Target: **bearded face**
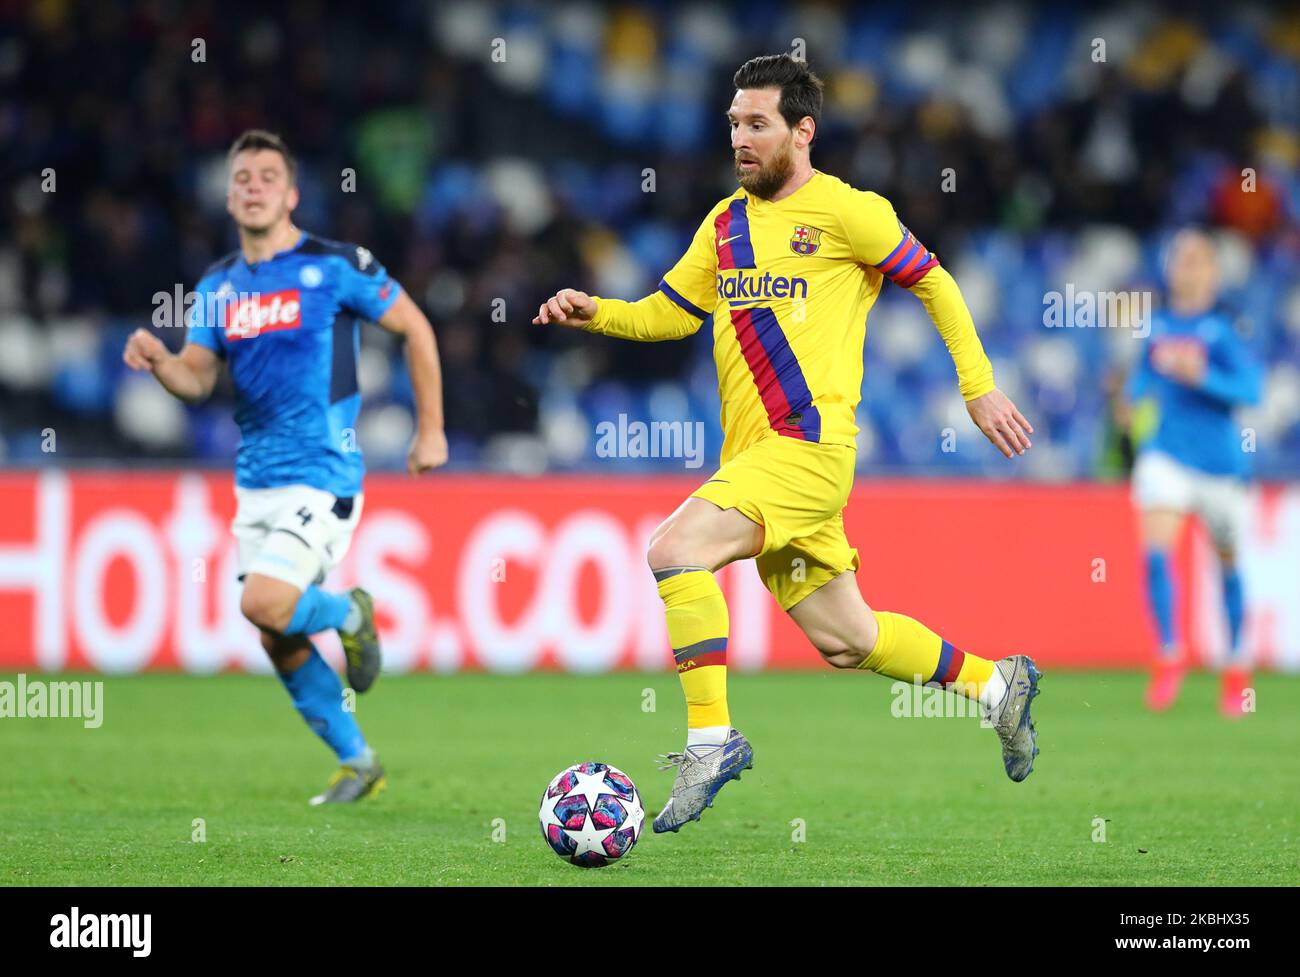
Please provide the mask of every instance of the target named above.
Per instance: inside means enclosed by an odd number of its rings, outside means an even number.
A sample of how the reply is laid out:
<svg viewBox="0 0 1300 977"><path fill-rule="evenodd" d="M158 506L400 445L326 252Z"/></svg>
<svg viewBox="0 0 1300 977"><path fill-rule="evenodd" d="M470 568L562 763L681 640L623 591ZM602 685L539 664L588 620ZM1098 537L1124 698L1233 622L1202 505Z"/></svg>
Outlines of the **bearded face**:
<svg viewBox="0 0 1300 977"><path fill-rule="evenodd" d="M762 199L769 199L777 193L793 175L795 166L793 151L793 133L787 130L787 137L773 148L765 159L758 156L755 150L737 151L735 157L735 172L740 185L751 194Z"/></svg>
<svg viewBox="0 0 1300 977"><path fill-rule="evenodd" d="M727 114L731 132L731 143L737 180L746 191L761 199L771 199L787 185L798 169L801 153L806 153L806 140L812 136L804 122L797 127L790 126L780 111L780 88L738 89Z"/></svg>

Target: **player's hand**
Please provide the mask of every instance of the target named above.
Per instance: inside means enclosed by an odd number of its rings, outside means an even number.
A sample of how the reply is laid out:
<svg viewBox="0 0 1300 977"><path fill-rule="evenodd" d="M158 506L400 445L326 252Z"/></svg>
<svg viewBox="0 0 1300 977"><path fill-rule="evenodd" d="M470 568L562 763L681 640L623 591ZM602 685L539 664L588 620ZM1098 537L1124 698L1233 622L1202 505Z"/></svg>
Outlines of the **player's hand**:
<svg viewBox="0 0 1300 977"><path fill-rule="evenodd" d="M1200 343L1193 341L1184 342L1165 340L1154 347L1152 351L1152 366L1156 372L1187 385L1198 386L1204 378L1207 365L1205 348Z"/></svg>
<svg viewBox="0 0 1300 977"><path fill-rule="evenodd" d="M408 472L413 477L442 466L447 462L449 452L444 430L440 428L432 430L418 430L414 438L408 453Z"/></svg>
<svg viewBox="0 0 1300 977"><path fill-rule="evenodd" d="M555 324L572 327L579 327L592 319L596 313L598 302L586 293L573 289L563 289L539 307L539 315L532 320L534 325Z"/></svg>
<svg viewBox="0 0 1300 977"><path fill-rule="evenodd" d="M969 414L976 425L985 435L1006 457L1011 458L1015 454L1022 454L1032 446L1028 435L1034 432L1032 426L1005 394L996 388L988 393L966 403Z"/></svg>
<svg viewBox="0 0 1300 977"><path fill-rule="evenodd" d="M134 370L151 370L162 362L170 355L165 345L147 329L137 328L130 336L124 350L123 359L126 365Z"/></svg>

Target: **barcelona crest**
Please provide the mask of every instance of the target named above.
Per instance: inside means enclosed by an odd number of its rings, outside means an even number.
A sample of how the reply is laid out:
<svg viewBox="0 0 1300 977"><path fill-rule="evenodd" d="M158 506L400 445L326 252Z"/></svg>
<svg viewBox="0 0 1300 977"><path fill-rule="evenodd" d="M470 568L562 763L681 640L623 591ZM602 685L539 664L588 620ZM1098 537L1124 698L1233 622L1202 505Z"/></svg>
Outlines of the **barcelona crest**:
<svg viewBox="0 0 1300 977"><path fill-rule="evenodd" d="M819 249L822 230L817 228L801 225L796 225L790 243L791 249L796 255L807 256L814 254Z"/></svg>

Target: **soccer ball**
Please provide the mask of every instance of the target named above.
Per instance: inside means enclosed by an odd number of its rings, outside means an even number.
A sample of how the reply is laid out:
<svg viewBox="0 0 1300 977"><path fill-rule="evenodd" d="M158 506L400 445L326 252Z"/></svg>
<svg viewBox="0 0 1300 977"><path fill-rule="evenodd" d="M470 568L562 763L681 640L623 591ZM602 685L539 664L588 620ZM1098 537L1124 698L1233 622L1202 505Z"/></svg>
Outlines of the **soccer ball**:
<svg viewBox="0 0 1300 977"><path fill-rule="evenodd" d="M642 831L644 811L638 790L629 777L616 768L604 763L589 761L573 765L555 776L542 795L539 813L542 835L555 853L576 865L584 867L601 867L626 855L636 843Z"/></svg>

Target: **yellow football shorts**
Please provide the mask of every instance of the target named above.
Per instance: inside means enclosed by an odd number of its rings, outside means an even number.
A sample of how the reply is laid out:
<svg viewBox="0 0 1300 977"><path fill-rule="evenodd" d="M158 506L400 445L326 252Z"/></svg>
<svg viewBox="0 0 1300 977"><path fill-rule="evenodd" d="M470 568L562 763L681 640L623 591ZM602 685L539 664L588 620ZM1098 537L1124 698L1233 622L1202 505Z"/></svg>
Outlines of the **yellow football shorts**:
<svg viewBox="0 0 1300 977"><path fill-rule="evenodd" d="M755 443L727 462L692 494L725 509L733 508L764 527L764 544L756 559L759 575L784 611L841 573L859 568L858 554L845 535L842 513L852 487L856 451L852 446L806 442L773 433Z"/></svg>

